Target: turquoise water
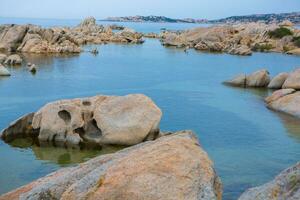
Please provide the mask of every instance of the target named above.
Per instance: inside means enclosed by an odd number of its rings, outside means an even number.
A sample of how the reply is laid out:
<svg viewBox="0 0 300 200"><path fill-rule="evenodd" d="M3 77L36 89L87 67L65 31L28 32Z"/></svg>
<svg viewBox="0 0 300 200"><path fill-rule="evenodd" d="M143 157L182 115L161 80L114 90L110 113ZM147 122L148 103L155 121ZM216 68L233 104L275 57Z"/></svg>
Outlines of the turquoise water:
<svg viewBox="0 0 300 200"><path fill-rule="evenodd" d="M151 97L162 110L163 114L161 125L161 130L173 130L191 129L196 132L202 145L215 163L216 171L220 176L224 185L224 199L235 199L246 189L266 182L270 180L283 169L290 166L300 160L300 120L265 109L263 98L272 91L255 89L243 89L228 87L221 84L222 81L242 72L249 73L262 68L267 68L272 75L285 71L290 71L300 65L300 57L271 53L266 54L257 53L249 57L243 57L224 54L215 54L203 53L191 50L187 54L179 49L161 47L159 40L147 39L143 45L124 45L112 44L97 46L100 51L98 57L86 52L76 56L59 56L23 55L28 62L35 63L38 67L38 72L34 75L28 72L25 66L17 67L11 67L12 76L8 78L0 78L0 129L5 128L9 123L25 113L35 111L49 101L67 98L91 96L99 94L116 95L124 95L130 93L143 93ZM0 141L0 193L6 192L62 167L68 166L88 159L103 152L100 151L79 151L62 149L58 150L44 149L23 142L10 146ZM90 49L95 46L85 46Z"/></svg>

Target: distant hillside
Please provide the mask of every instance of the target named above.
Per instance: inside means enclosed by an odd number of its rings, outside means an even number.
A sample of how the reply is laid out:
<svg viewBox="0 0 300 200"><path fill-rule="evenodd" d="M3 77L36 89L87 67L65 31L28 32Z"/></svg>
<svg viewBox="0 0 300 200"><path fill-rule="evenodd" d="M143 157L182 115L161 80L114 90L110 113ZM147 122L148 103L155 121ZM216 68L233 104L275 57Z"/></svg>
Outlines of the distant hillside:
<svg viewBox="0 0 300 200"><path fill-rule="evenodd" d="M292 12L294 13L290 13L272 14L258 14L243 16L234 16L222 19L215 20L211 20L208 22L215 23L229 23L248 22L255 22L262 21L266 23L277 22L281 22L287 20L288 20L296 24L300 24L300 12Z"/></svg>
<svg viewBox="0 0 300 200"><path fill-rule="evenodd" d="M103 20L103 21L124 22L143 22L164 23L230 23L251 22L256 22L261 21L266 23L277 22L281 22L287 20L288 20L296 24L300 24L300 12L294 12L292 13L270 14L256 14L244 16L233 16L226 18L214 20L200 19L194 19L190 18L180 19L169 18L164 16L138 16L116 17L109 17Z"/></svg>
<svg viewBox="0 0 300 200"><path fill-rule="evenodd" d="M176 19L170 18L163 16L129 16L125 17L109 17L103 20L105 21L124 22L145 22L164 23L205 23L209 20L201 19L199 19L201 20L188 18L184 19Z"/></svg>

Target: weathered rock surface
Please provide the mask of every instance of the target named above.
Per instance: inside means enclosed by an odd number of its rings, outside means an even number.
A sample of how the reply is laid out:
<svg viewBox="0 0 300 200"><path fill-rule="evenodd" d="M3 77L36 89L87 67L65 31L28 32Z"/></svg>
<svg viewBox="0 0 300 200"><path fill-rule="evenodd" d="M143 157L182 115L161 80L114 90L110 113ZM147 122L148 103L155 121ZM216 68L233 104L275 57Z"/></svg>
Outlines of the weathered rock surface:
<svg viewBox="0 0 300 200"><path fill-rule="evenodd" d="M5 141L10 142L18 136L23 137L24 129L31 128L33 133L38 132L38 140L42 143L53 143L60 146L75 146L87 144L100 145L134 145L150 138L155 139L159 132L159 124L162 114L160 110L149 97L139 94L134 95L120 96L97 96L84 99L80 99L62 100L47 104L38 111L32 117L32 123L30 124L16 122L2 132L2 137ZM28 121L26 116L25 119L21 118L21 121Z"/></svg>
<svg viewBox="0 0 300 200"><path fill-rule="evenodd" d="M300 163L297 163L297 164L287 169L282 172L273 180L261 186L250 189L244 193L242 195L239 199L240 200L296 200L300 198Z"/></svg>
<svg viewBox="0 0 300 200"><path fill-rule="evenodd" d="M268 86L268 88L273 89L281 89L283 85L287 78L288 78L289 74L284 72L285 73L281 73L274 77L271 81Z"/></svg>
<svg viewBox="0 0 300 200"><path fill-rule="evenodd" d="M299 68L294 71L290 73L283 85L282 88L291 88L299 90L300 88L300 68Z"/></svg>
<svg viewBox="0 0 300 200"><path fill-rule="evenodd" d="M222 52L239 55L251 55L253 51L265 51L280 52L284 53L288 50L290 53L294 53L293 51L298 48L294 42L293 44L293 36L288 36L281 38L275 38L270 36L269 32L273 31L281 27L277 24L251 23L242 23L244 24L224 25L218 25L210 27L204 27L196 28L181 32L176 33L172 32L165 32L161 38L162 44L166 46L185 47L192 47L198 50L218 52ZM292 27L288 27L294 35L298 35L298 30Z"/></svg>
<svg viewBox="0 0 300 200"><path fill-rule="evenodd" d="M239 75L238 75L232 79L230 80L225 81L224 84L237 87L246 87L246 76L247 78L246 74L241 74Z"/></svg>
<svg viewBox="0 0 300 200"><path fill-rule="evenodd" d="M20 65L22 63L23 59L17 54L13 54L13 55L8 56L5 61L4 64L9 65Z"/></svg>
<svg viewBox="0 0 300 200"><path fill-rule="evenodd" d="M262 69L262 70L257 71L249 75L242 74L237 76L230 80L224 82L224 84L239 87L264 87L268 85L270 81L269 72L266 70Z"/></svg>
<svg viewBox="0 0 300 200"><path fill-rule="evenodd" d="M4 66L0 64L0 76L10 76L11 74L10 73Z"/></svg>
<svg viewBox="0 0 300 200"><path fill-rule="evenodd" d="M263 69L255 72L247 76L246 81L246 86L251 87L265 87L269 84L270 80L269 72L267 70Z"/></svg>
<svg viewBox="0 0 300 200"><path fill-rule="evenodd" d="M296 55L300 55L300 48L296 48L296 49L291 50L287 52L287 54Z"/></svg>
<svg viewBox="0 0 300 200"><path fill-rule="evenodd" d="M162 137L154 141L145 142L141 144L125 149L116 153L98 157L77 166L62 169L47 176L6 194L1 196L0 200L8 199L12 200L21 199L59 199L64 200L99 199L108 200L113 199L150 200L154 199L161 200L186 199L191 200L220 200L222 195L222 188L220 180L214 171L213 164L206 153L200 146L194 134L189 131L184 131Z"/></svg>
<svg viewBox="0 0 300 200"><path fill-rule="evenodd" d="M96 24L96 20L91 17L86 19L76 27L60 27L44 28L34 25L4 25L0 26L0 51L13 51L35 53L80 53L81 51L80 45L87 44L87 43L98 44L109 42L135 43L139 43L143 42L142 35L132 30L125 29L120 32L114 33L111 28Z"/></svg>
<svg viewBox="0 0 300 200"><path fill-rule="evenodd" d="M281 90L274 92L272 96L268 97L266 100L268 104L267 103L267 107L273 110L285 113L296 117L300 117L300 92L298 92L293 89L285 89Z"/></svg>
<svg viewBox="0 0 300 200"><path fill-rule="evenodd" d="M272 103L270 102L275 101L279 99L280 99L280 98L293 93L297 91L294 89L280 89L282 90L278 90L272 93L273 94L265 99L266 103Z"/></svg>

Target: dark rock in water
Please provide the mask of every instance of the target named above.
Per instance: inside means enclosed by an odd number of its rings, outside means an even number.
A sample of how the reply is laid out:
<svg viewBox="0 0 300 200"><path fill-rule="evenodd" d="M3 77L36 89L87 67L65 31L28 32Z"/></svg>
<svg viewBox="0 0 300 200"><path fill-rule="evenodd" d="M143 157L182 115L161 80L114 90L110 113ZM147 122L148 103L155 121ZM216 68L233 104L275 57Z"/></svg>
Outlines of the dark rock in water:
<svg viewBox="0 0 300 200"><path fill-rule="evenodd" d="M240 200L296 200L300 199L300 163L297 163L297 164L285 170L278 175L274 180L270 181L270 182L258 187L252 188L243 193L239 199Z"/></svg>
<svg viewBox="0 0 300 200"><path fill-rule="evenodd" d="M159 131L159 123L162 115L161 111L149 97L139 94L134 95L120 96L98 96L82 99L63 100L49 103L33 114L27 115L11 125L3 131L3 139L10 143L19 133L26 132L25 136L32 133L37 136L40 143L48 142L52 144L58 145L62 144L68 146L95 145L101 146L104 145L134 145L142 142L150 138L155 139Z"/></svg>
<svg viewBox="0 0 300 200"><path fill-rule="evenodd" d="M33 129L32 124L34 113L30 113L30 114L25 115L10 124L8 128L4 129L1 134L1 139L2 139L6 142L12 142L14 139L19 138L32 137L36 137L38 133L38 130Z"/></svg>
<svg viewBox="0 0 300 200"><path fill-rule="evenodd" d="M63 200L88 199L107 199L154 200L178 199L197 200L221 200L222 196L222 184L214 169L213 164L206 153L199 144L194 134L190 131L182 131L134 146L115 153L97 157L75 167L64 168L45 177L39 179L20 188L1 196L0 200L35 199L59 199Z"/></svg>

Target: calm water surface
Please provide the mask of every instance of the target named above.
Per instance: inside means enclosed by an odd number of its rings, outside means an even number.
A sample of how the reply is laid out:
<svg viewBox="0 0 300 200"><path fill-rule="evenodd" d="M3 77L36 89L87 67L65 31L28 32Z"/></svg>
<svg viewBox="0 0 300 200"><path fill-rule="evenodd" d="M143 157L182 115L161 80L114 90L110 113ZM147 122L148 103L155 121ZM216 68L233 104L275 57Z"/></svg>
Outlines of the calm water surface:
<svg viewBox="0 0 300 200"><path fill-rule="evenodd" d="M97 57L85 52L76 56L59 56L23 55L26 61L37 64L39 70L35 76L29 73L25 66L8 68L12 71L12 77L0 79L0 129L5 128L9 123L25 113L35 111L49 101L67 98L91 96L99 94L116 95L124 95L130 93L143 93L151 97L163 111L163 118L161 124L161 130L174 130L191 129L196 132L202 145L209 154L224 185L224 199L235 199L246 189L266 182L272 179L277 173L300 160L300 120L284 115L273 112L265 108L263 100L271 91L255 89L242 89L227 87L221 84L222 81L242 72L249 73L262 68L267 68L272 75L285 71L290 71L300 65L300 57L271 53L267 54L257 53L249 57L243 57L224 54L213 54L203 53L191 50L186 54L181 49L165 48L160 45L159 41L149 39L142 45L123 45L111 44L97 47L101 51ZM0 193L6 192L60 168L84 161L102 153L112 152L117 149L109 149L104 151L83 151L60 149L32 147L29 141L21 140L10 146L0 141ZM144 24L146 30L149 24ZM90 49L95 46L85 46Z"/></svg>

